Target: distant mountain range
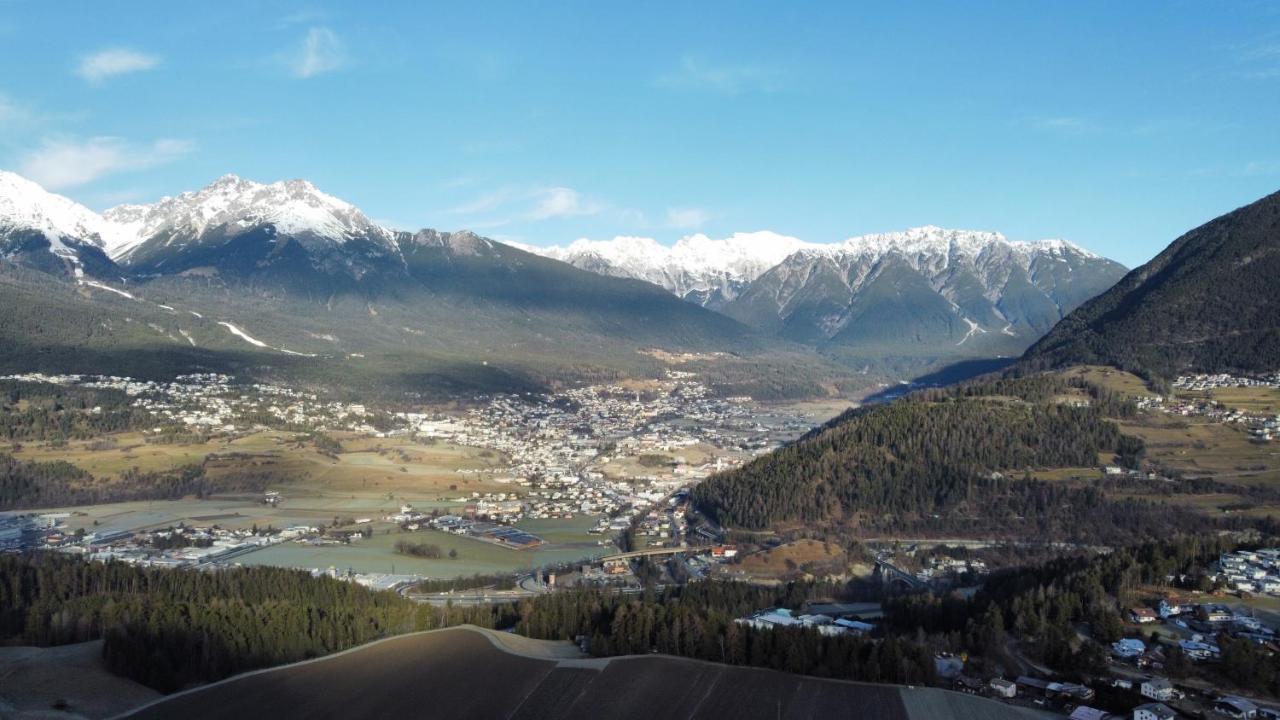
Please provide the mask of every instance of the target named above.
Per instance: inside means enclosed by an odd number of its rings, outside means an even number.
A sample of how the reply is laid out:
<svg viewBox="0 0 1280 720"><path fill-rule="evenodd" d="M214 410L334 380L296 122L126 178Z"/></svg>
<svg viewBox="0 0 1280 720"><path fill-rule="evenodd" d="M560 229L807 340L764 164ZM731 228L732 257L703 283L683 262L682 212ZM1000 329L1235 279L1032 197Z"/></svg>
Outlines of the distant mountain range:
<svg viewBox="0 0 1280 720"><path fill-rule="evenodd" d="M679 297L716 310L734 299L754 280L802 248L819 246L767 231L748 233L738 233L726 239L713 239L700 234L682 238L669 248L650 238L636 237L619 237L609 241L579 240L565 247L521 246L528 251L566 262L582 269L606 275L639 279L661 286Z"/></svg>
<svg viewBox="0 0 1280 720"><path fill-rule="evenodd" d="M1111 420L1132 409L1104 390L1090 387L1064 374L1039 372L1082 364L1108 364L1160 380L1184 371L1262 373L1280 370L1280 193L1275 193L1209 222L1181 236L1154 259L1063 318L1004 375L848 411L798 441L703 482L691 492L694 503L729 527L761 528L786 524L856 533L936 533L949 537L1010 532L1045 540L1056 535L1095 542L1110 534L1126 539L1167 537L1180 521L1186 528L1218 521L1188 514L1184 508L1138 500L1098 488L1031 480L1029 469L1092 467L1102 461L1136 466L1144 451L1141 437L1125 437ZM1049 274L1064 288L1063 277L1098 259L1069 246L1054 243L1017 246L993 239L954 236L947 254L917 251L937 244L912 240L909 233L891 242L865 241L892 260L895 273L922 266L924 277L961 277L972 290L964 296L984 299L1007 317L999 302L976 290L983 277L1007 291L1019 271L1033 278ZM994 311L981 303L967 305L955 301L969 319ZM1084 402L1063 403L1073 393Z"/></svg>
<svg viewBox="0 0 1280 720"><path fill-rule="evenodd" d="M1128 274L1116 285L1070 314L1027 352L1022 364L1033 369L1084 363L1109 364L1154 378L1168 378L1184 371L1221 372L1269 372L1280 368L1280 191L1213 220L1181 236L1153 260Z"/></svg>
<svg viewBox="0 0 1280 720"><path fill-rule="evenodd" d="M686 302L649 283L595 274L466 232L394 231L374 223L356 208L300 180L262 184L227 175L204 188L146 205L122 206L100 215L10 173L0 173L0 343L0 369L163 374L197 368L280 375L355 390L410 390L438 396L495 389L534 389L562 382L652 376L677 363L723 391L781 397L847 391L866 381L799 346L765 336L727 317Z"/></svg>
<svg viewBox="0 0 1280 720"><path fill-rule="evenodd" d="M771 233L741 233L719 241L697 234L668 249L646 238L623 238L602 242L581 240L565 247L528 249L601 274L648 280L683 298L714 309L764 333L814 347L849 364L905 369L967 358L1018 355L1071 310L1106 289L1126 273L1124 267L1063 240L1010 241L998 233L946 229L930 226L902 232L859 236L838 244L814 244Z"/></svg>
<svg viewBox="0 0 1280 720"><path fill-rule="evenodd" d="M487 378L499 367L539 382L657 372L672 356L652 350L693 353L703 373L716 366L721 384L770 396L832 392L849 385L905 377L964 360L1017 355L1069 311L1118 280L1124 268L1064 241L1012 242L997 234L928 227L822 245L768 232L741 233L720 241L697 234L669 248L643 238L575 242L566 248L533 248L500 243L468 232L398 231L377 224L354 206L301 179L262 184L228 174L203 188L145 205L123 205L99 214L11 173L0 171L0 257L15 266L73 283L84 300L154 299L153 305L188 309L186 325L221 312L210 332L174 324L170 312L124 331L138 316L102 322L93 333L59 331L66 318L43 317L20 341L55 338L67 347L145 345L143 327L184 354L207 349L320 357L397 353L396 373L409 377L418 352L433 356L426 366L480 367ZM14 272L8 290L23 284L27 304L40 295L38 277ZM9 355L22 366L20 349Z"/></svg>

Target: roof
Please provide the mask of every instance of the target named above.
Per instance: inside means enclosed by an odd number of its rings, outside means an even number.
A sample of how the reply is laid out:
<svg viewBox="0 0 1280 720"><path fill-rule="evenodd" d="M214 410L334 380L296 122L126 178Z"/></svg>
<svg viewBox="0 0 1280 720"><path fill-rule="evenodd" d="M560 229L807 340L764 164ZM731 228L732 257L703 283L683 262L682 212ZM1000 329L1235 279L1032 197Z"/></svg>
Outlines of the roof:
<svg viewBox="0 0 1280 720"><path fill-rule="evenodd" d="M1214 702L1217 705L1226 705L1240 711L1257 711L1258 707L1256 704L1244 698L1232 696L1220 698Z"/></svg>
<svg viewBox="0 0 1280 720"><path fill-rule="evenodd" d="M1070 720L1102 720L1110 715L1106 711L1082 705L1076 708L1069 716Z"/></svg>
<svg viewBox="0 0 1280 720"><path fill-rule="evenodd" d="M1151 713L1159 718L1166 719L1176 718L1176 713L1170 708L1162 703L1148 703L1134 708L1135 712L1139 710L1144 710Z"/></svg>
<svg viewBox="0 0 1280 720"><path fill-rule="evenodd" d="M1027 687L1031 687L1043 690L1048 688L1049 682L1044 680L1028 676L1019 676L1016 681L1018 685L1022 685Z"/></svg>
<svg viewBox="0 0 1280 720"><path fill-rule="evenodd" d="M1154 688L1172 688L1172 683L1166 678L1159 677L1155 678L1151 678L1143 681L1142 685Z"/></svg>

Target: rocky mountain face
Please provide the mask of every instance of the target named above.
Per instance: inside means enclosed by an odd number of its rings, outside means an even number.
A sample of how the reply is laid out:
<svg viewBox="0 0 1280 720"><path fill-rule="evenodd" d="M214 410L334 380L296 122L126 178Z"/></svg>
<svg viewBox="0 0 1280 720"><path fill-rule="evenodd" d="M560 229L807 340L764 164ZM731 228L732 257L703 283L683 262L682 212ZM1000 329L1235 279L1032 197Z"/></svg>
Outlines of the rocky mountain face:
<svg viewBox="0 0 1280 720"><path fill-rule="evenodd" d="M66 198L46 191L37 184L10 172L0 171L0 257L59 276L119 278L123 273L109 257L107 248L116 240L117 228L92 211Z"/></svg>
<svg viewBox="0 0 1280 720"><path fill-rule="evenodd" d="M766 231L736 234L724 239L713 239L700 234L682 238L669 248L650 238L636 237L620 237L607 241L579 240L565 247L526 247L529 251L566 262L582 269L600 274L643 280L662 287L677 296L703 306L718 309L734 299L747 285L791 254L810 245L795 238Z"/></svg>
<svg viewBox="0 0 1280 720"><path fill-rule="evenodd" d="M971 355L1018 353L1078 305L1109 287L1124 274L1124 267L1065 241L1014 242L997 233L945 229L929 226L901 232L854 237L840 244L800 250L757 278L732 301L721 308L724 313L754 327L803 343L909 354L924 352Z"/></svg>
<svg viewBox="0 0 1280 720"><path fill-rule="evenodd" d="M405 388L435 393L537 387L559 382L661 375L672 356L728 392L782 396L822 394L852 379L852 374L802 347L764 336L725 316L683 301L651 283L593 273L467 232L395 231L378 225L353 206L300 180L262 184L227 175L202 189L150 204L117 207L100 215L8 173L0 179L0 367L16 370L105 371L129 375L143 366L172 370L252 368L254 373L291 371L301 378L345 386L359 377L367 389ZM782 374L781 367L804 368L795 377Z"/></svg>
<svg viewBox="0 0 1280 720"><path fill-rule="evenodd" d="M1280 370L1280 191L1211 221L1182 235L1151 261L1128 274L1112 288L1076 309L1026 352L1021 365L1035 369L1083 363L1110 364L1154 378L1168 378L1187 371L1259 373Z"/></svg>
<svg viewBox="0 0 1280 720"><path fill-rule="evenodd" d="M580 240L568 246L528 249L599 274L640 279L665 288L674 295L721 312L764 333L811 346L856 366L899 368L906 373L956 359L1017 356L1069 312L1112 285L1126 272L1122 266L1063 240L1013 242L998 233L946 229L930 226L900 232L861 236L836 244L815 244L767 232L738 234L719 241L697 234L666 248L652 239L620 237L610 241Z"/></svg>

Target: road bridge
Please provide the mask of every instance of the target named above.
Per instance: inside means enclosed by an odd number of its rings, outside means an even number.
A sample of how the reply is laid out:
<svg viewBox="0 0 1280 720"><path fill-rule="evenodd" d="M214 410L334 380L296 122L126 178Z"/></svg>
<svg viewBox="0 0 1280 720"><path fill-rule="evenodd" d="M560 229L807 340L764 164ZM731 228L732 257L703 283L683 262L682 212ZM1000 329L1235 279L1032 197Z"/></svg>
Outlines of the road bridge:
<svg viewBox="0 0 1280 720"><path fill-rule="evenodd" d="M674 548L653 548L616 554L598 558L597 562L628 560L643 557L669 555L692 552L697 552L707 548L685 547L678 547Z"/></svg>

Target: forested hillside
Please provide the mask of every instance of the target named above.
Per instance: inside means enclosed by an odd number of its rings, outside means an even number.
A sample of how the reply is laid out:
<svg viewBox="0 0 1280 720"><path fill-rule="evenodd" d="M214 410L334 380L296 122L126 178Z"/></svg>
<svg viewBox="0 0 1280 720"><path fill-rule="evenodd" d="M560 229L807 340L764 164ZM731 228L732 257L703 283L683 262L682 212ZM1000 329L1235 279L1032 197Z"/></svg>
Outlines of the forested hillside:
<svg viewBox="0 0 1280 720"><path fill-rule="evenodd" d="M715 476L693 489L696 504L728 527L758 529L781 523L801 523L856 534L883 532L937 533L974 532L997 537L1032 537L1093 542L1163 536L1173 527L1196 528L1204 522L1190 512L1143 501L1110 499L1100 485L1084 487L1033 479L1029 472L1042 468L1091 467L1114 463L1135 467L1143 453L1142 441L1123 435L1109 419L1133 414L1132 404L1101 388L1051 375L971 384L913 395L888 405L850 411L813 435L732 471Z"/></svg>
<svg viewBox="0 0 1280 720"><path fill-rule="evenodd" d="M392 634L469 623L492 627L508 606L446 609L417 604L391 593L371 591L355 584L288 569L260 567L211 572L140 568L119 563L89 563L69 556L0 555L0 640L45 646L105 637L104 657L110 670L165 692L249 670L327 654Z"/></svg>
<svg viewBox="0 0 1280 720"><path fill-rule="evenodd" d="M1217 372L1267 372L1280 368L1280 231L1280 193L1275 193L1209 222L1180 237L1152 261L1135 270L1109 290L1064 318L1051 332L1027 351L1021 364L1031 370L1075 364L1108 364L1151 378L1168 378L1184 371Z"/></svg>

